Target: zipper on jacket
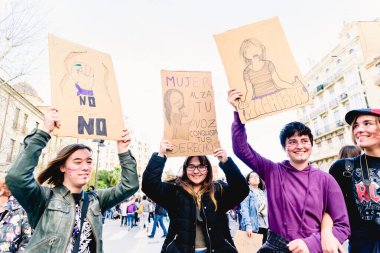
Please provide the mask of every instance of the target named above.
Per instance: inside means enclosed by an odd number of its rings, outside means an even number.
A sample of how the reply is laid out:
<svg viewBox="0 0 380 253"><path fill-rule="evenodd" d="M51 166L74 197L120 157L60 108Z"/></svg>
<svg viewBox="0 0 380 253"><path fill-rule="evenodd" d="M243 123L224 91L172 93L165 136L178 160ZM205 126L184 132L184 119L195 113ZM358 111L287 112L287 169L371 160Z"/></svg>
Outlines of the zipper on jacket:
<svg viewBox="0 0 380 253"><path fill-rule="evenodd" d="M228 244L229 245L234 249L237 251L235 252L238 252L236 248L237 247L234 247L226 238L224 239Z"/></svg>
<svg viewBox="0 0 380 253"><path fill-rule="evenodd" d="M173 240L167 245L166 250L167 251L169 247L176 239L178 235L179 234L176 234Z"/></svg>
<svg viewBox="0 0 380 253"><path fill-rule="evenodd" d="M206 224L206 232L209 240L210 248L210 252L212 252L212 246L210 236L208 230L209 230L208 227L207 219L204 209L202 198L201 201L201 208L203 213L204 213Z"/></svg>
<svg viewBox="0 0 380 253"><path fill-rule="evenodd" d="M65 243L64 245L66 245L65 252L66 252L72 237L73 230L75 222L76 213L76 209L75 202L74 203L74 217L72 219L73 222L72 223L69 231L70 231L68 239Z"/></svg>

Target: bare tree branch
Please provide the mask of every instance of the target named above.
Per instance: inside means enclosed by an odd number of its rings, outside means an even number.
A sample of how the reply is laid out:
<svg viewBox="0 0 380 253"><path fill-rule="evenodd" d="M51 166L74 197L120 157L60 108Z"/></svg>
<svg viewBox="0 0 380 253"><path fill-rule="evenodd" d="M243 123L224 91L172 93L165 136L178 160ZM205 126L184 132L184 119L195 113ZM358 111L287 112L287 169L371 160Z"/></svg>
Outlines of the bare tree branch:
<svg viewBox="0 0 380 253"><path fill-rule="evenodd" d="M47 23L45 19L46 15L43 15L40 0L0 0L0 77L8 82L16 81L19 78L27 74L32 74L31 71L35 70L34 65L37 59L42 54L46 36Z"/></svg>

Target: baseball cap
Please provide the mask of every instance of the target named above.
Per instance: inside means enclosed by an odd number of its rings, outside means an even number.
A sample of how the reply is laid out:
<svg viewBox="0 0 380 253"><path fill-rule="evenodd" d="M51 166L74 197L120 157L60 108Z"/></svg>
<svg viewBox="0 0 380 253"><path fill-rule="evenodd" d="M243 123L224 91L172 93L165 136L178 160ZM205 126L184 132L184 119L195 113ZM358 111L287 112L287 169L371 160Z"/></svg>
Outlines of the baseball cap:
<svg viewBox="0 0 380 253"><path fill-rule="evenodd" d="M380 109L373 109L367 108L365 109L358 109L349 111L345 116L345 121L349 124L351 125L353 123L354 119L358 117L360 115L369 115L380 116Z"/></svg>

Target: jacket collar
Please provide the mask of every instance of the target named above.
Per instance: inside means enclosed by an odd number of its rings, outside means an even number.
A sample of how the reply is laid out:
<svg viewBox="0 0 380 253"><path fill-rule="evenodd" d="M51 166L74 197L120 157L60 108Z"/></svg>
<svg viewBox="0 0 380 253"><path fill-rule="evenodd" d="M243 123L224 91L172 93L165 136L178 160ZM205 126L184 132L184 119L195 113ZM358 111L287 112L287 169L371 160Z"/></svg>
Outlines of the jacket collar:
<svg viewBox="0 0 380 253"><path fill-rule="evenodd" d="M60 195L66 200L70 203L74 201L72 194L68 188L63 185L59 185L61 186L57 186L52 189L56 195L57 194ZM82 194L81 198L83 201L84 197L84 192L82 189L81 196Z"/></svg>

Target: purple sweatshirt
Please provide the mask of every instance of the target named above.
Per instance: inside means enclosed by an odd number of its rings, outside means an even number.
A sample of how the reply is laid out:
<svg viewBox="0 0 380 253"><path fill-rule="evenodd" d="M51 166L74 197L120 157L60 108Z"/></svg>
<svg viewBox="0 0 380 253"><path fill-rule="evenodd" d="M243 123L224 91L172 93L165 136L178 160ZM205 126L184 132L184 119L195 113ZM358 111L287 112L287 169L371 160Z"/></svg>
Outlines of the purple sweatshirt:
<svg viewBox="0 0 380 253"><path fill-rule="evenodd" d="M248 166L257 173L265 182L267 188L269 229L291 241L295 239L303 239L306 243L311 253L318 252L322 252L321 243L321 223L324 212L329 213L334 223L333 232L334 236L342 243L348 238L350 231L348 216L346 207L340 187L331 175L316 168L309 166L301 171L294 168L287 160L280 163L276 163L263 157L255 151L252 148L247 142L247 137L245 129L245 125L241 123L237 113L235 112L232 128L232 140L234 153Z"/></svg>

